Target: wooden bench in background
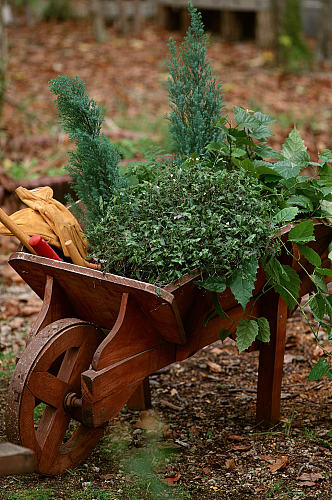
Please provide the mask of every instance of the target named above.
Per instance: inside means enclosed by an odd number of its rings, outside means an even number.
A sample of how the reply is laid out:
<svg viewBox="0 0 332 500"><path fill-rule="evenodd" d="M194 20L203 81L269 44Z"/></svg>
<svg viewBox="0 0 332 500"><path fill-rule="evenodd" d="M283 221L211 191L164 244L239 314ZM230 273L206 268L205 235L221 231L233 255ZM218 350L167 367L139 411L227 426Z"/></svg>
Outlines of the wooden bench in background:
<svg viewBox="0 0 332 500"><path fill-rule="evenodd" d="M237 41L245 38L248 34L248 30L254 26L254 37L258 45L265 47L270 47L273 43L273 27L271 9L269 0L194 0L193 3L195 7L202 11L214 11L214 14L218 13L213 20L214 27L219 22L219 28L218 30L225 41ZM186 31L189 24L187 5L187 0L156 0L158 5L158 18L161 25L168 29L174 29L173 21L174 16L180 16L180 23L182 31Z"/></svg>

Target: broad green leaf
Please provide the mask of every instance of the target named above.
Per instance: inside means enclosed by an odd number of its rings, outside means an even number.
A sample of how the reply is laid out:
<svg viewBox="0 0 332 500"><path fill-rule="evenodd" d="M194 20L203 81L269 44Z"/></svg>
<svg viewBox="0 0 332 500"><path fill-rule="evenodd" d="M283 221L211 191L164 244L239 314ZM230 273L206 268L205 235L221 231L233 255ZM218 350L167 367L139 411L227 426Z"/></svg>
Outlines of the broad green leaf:
<svg viewBox="0 0 332 500"><path fill-rule="evenodd" d="M195 284L202 287L209 291L214 292L220 293L224 292L226 288L226 284L225 281L217 277L209 277L202 281L196 281Z"/></svg>
<svg viewBox="0 0 332 500"><path fill-rule="evenodd" d="M225 315L225 314L220 304L219 297L218 299L218 294L215 292L214 291L212 296L213 300L213 303L216 311L219 316L224 319L226 318Z"/></svg>
<svg viewBox="0 0 332 500"><path fill-rule="evenodd" d="M295 126L286 139L282 147L282 153L283 157L287 159L291 159L297 154L303 151L307 152L307 149L301 136L296 128Z"/></svg>
<svg viewBox="0 0 332 500"><path fill-rule="evenodd" d="M324 296L319 292L317 293L311 297L309 302L310 308L314 316L318 319L322 319L326 313L327 308L326 303L324 299Z"/></svg>
<svg viewBox="0 0 332 500"><path fill-rule="evenodd" d="M324 184L330 187L332 186L332 166L331 166L326 163L324 165L320 166L319 171L320 180L325 182L324 183Z"/></svg>
<svg viewBox="0 0 332 500"><path fill-rule="evenodd" d="M287 159L286 160L282 160L274 163L273 165L273 169L281 176L286 179L290 179L296 177L300 174L301 168L301 166L294 163L291 160Z"/></svg>
<svg viewBox="0 0 332 500"><path fill-rule="evenodd" d="M331 222L332 220L332 201L323 200L320 205L321 207L322 215L326 216Z"/></svg>
<svg viewBox="0 0 332 500"><path fill-rule="evenodd" d="M253 151L259 156L263 158L279 159L280 157L280 153L271 147L265 144L258 144L253 147Z"/></svg>
<svg viewBox="0 0 332 500"><path fill-rule="evenodd" d="M311 248L304 245L297 244L300 252L307 260L310 263L316 267L320 267L322 263L321 260L320 256Z"/></svg>
<svg viewBox="0 0 332 500"><path fill-rule="evenodd" d="M256 319L258 326L258 332L257 339L263 342L269 342L270 338L270 326L268 320L264 317L260 317Z"/></svg>
<svg viewBox="0 0 332 500"><path fill-rule="evenodd" d="M309 211L313 211L313 205L310 199L307 197L303 195L299 195L295 196L292 196L288 199L286 203L291 206L295 205L301 208L303 208Z"/></svg>
<svg viewBox="0 0 332 500"><path fill-rule="evenodd" d="M261 175L273 175L278 177L282 177L273 167L274 164L261 160L254 160L253 164L255 168L255 172L260 176Z"/></svg>
<svg viewBox="0 0 332 500"><path fill-rule="evenodd" d="M241 305L244 310L250 299L252 295L254 288L258 266L257 258L252 257L248 263L246 270L240 270L235 272L232 277L229 286L235 298Z"/></svg>
<svg viewBox="0 0 332 500"><path fill-rule="evenodd" d="M329 260L332 261L332 242L331 242L328 247L329 252L328 257Z"/></svg>
<svg viewBox="0 0 332 500"><path fill-rule="evenodd" d="M273 282L280 283L284 281L288 281L289 279L288 275L285 269L284 268L276 258L271 258L267 263L264 268L267 278L271 278Z"/></svg>
<svg viewBox="0 0 332 500"><path fill-rule="evenodd" d="M306 243L315 240L314 234L314 226L312 221L311 220L307 220L300 223L290 230L288 237L289 240L294 242L297 243Z"/></svg>
<svg viewBox="0 0 332 500"><path fill-rule="evenodd" d="M249 135L254 138L259 140L263 140L269 137L273 134L267 125L273 123L274 119L267 115L260 112L250 113L242 108L234 106L234 115L236 123L241 127L245 128L249 130Z"/></svg>
<svg viewBox="0 0 332 500"><path fill-rule="evenodd" d="M314 366L311 370L311 371L308 378L309 381L314 381L319 379L326 375L328 375L331 371L328 360L325 358L321 358Z"/></svg>
<svg viewBox="0 0 332 500"><path fill-rule="evenodd" d="M291 312L297 304L300 288L300 279L298 275L294 269L287 265L282 265L283 268L287 275L287 281L282 274L280 282L273 285L274 289L286 302Z"/></svg>
<svg viewBox="0 0 332 500"><path fill-rule="evenodd" d="M288 207L283 209L273 216L273 221L276 223L285 222L289 222L293 220L296 216L300 210L296 207Z"/></svg>
<svg viewBox="0 0 332 500"><path fill-rule="evenodd" d="M250 347L250 346L257 336L259 329L258 324L256 320L249 320L245 318L240 320L237 326L236 336L236 340L238 347L239 351L241 352Z"/></svg>
<svg viewBox="0 0 332 500"><path fill-rule="evenodd" d="M230 330L222 328L219 333L220 339L223 342L228 336L229 338L230 332L231 334Z"/></svg>
<svg viewBox="0 0 332 500"><path fill-rule="evenodd" d="M324 276L332 276L332 270L330 269L324 268L320 268L318 266L315 270L315 273Z"/></svg>
<svg viewBox="0 0 332 500"><path fill-rule="evenodd" d="M316 286L318 289L326 293L328 293L328 290L326 282L324 278L325 277L319 276L321 275L312 274L310 277L312 281Z"/></svg>
<svg viewBox="0 0 332 500"><path fill-rule="evenodd" d="M319 158L322 162L331 163L332 163L332 151L328 149L324 149L326 150L321 150L323 151L319 154Z"/></svg>

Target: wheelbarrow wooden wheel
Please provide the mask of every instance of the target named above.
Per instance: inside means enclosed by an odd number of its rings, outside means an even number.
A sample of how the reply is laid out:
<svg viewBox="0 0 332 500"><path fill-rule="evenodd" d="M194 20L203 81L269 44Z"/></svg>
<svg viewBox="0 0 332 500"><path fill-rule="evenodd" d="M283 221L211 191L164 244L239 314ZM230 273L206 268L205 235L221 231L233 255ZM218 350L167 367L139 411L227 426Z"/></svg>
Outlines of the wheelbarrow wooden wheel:
<svg viewBox="0 0 332 500"><path fill-rule="evenodd" d="M18 362L9 387L6 422L8 439L35 451L35 470L45 474L58 474L80 463L92 450L102 435L103 428L90 428L80 422L81 373L89 368L94 352L103 338L102 332L95 326L77 319L67 319L54 322L39 332L37 336L31 341Z"/></svg>

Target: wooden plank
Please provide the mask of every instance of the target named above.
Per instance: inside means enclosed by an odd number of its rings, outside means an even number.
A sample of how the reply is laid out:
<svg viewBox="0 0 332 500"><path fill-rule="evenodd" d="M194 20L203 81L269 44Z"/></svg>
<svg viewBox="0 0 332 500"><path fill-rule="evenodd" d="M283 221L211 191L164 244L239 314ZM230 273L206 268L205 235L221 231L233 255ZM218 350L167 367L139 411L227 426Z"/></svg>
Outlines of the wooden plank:
<svg viewBox="0 0 332 500"><path fill-rule="evenodd" d="M262 298L264 299L260 303L260 313L268 319L270 326L271 335L270 342L261 343L260 350L258 376L257 395L256 418L257 422L273 424L279 421L280 417L280 399L283 368L283 363L286 335L287 309L286 302L282 299L272 290Z"/></svg>
<svg viewBox="0 0 332 500"><path fill-rule="evenodd" d="M91 322L103 328L112 328L117 318L123 293L130 293L135 299L140 308L147 314L153 324L164 338L170 342L181 343L185 341L184 329L174 296L166 290L150 284L110 274L64 262L55 262L54 260L32 255L22 252L17 252L10 257L9 263L39 296L43 298L47 276L51 276L64 291L66 297L74 310L73 315L80 318Z"/></svg>
<svg viewBox="0 0 332 500"><path fill-rule="evenodd" d="M23 474L30 473L34 471L34 456L33 452L29 449L7 442L0 442L0 476L3 476L13 474Z"/></svg>
<svg viewBox="0 0 332 500"><path fill-rule="evenodd" d="M270 10L270 0L193 0L193 4L196 8L206 10L220 10L243 11L249 11ZM188 2L187 0L157 0L157 4L160 5L175 8L187 8Z"/></svg>
<svg viewBox="0 0 332 500"><path fill-rule="evenodd" d="M147 376L139 385L135 391L129 399L127 403L127 408L134 410L146 410L151 408L151 394L149 380Z"/></svg>
<svg viewBox="0 0 332 500"><path fill-rule="evenodd" d="M82 415L83 421L86 425L96 427L102 425L118 413L143 380L149 375L163 367L167 366L175 361L175 354L174 345L165 342L160 345L107 367L101 370L88 370L82 373Z"/></svg>
<svg viewBox="0 0 332 500"><path fill-rule="evenodd" d="M149 319L138 307L133 298L128 294L123 294L118 317L114 326L108 335L101 343L96 350L93 358L92 365L94 369L99 370L122 360L140 353L146 350L161 344L164 340L154 327Z"/></svg>

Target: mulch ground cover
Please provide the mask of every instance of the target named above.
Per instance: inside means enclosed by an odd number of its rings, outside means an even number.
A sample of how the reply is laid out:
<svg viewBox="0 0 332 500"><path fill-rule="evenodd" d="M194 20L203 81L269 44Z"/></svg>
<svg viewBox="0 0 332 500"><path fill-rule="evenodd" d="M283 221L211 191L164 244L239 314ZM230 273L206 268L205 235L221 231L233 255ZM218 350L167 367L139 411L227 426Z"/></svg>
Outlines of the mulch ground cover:
<svg viewBox="0 0 332 500"><path fill-rule="evenodd" d="M210 346L188 360L165 369L151 377L153 410L139 413L125 409L108 427L103 438L90 457L79 467L60 476L48 477L35 474L0 478L0 499L52 500L57 499L140 499L173 498L242 500L249 499L312 499L329 500L332 496L331 383L324 379L313 383L307 380L310 369L321 355L306 324L295 314L289 321L284 370L281 423L272 428L264 428L255 422L255 408L258 353L238 354L235 344L230 341ZM161 132L155 117L162 117L167 111L167 93L163 86L167 79L165 64L167 40L170 34L149 25L139 37L124 37L109 27L107 40L99 45L94 42L89 23L60 23L40 23L31 29L21 25L9 28L8 90L1 125L0 144L5 166L23 163L37 175L63 166L68 146L57 122L55 106L48 90L48 81L60 74L78 75L86 81L89 93L106 109L105 131L122 136L116 124L122 128L148 131L155 138ZM272 54L247 43L229 45L212 36L209 54L217 78L223 80L227 110L234 104L271 113L282 122L274 127L273 145L278 147L295 122L314 156L323 148L332 146L332 74L323 66L314 73L287 76L272 66ZM0 439L4 437L5 402L9 379L15 365L14 356L24 348L26 336L40 306L40 301L9 268L6 254L1 258L0 331L1 354L0 379ZM321 342L327 342L327 336L321 332Z"/></svg>

